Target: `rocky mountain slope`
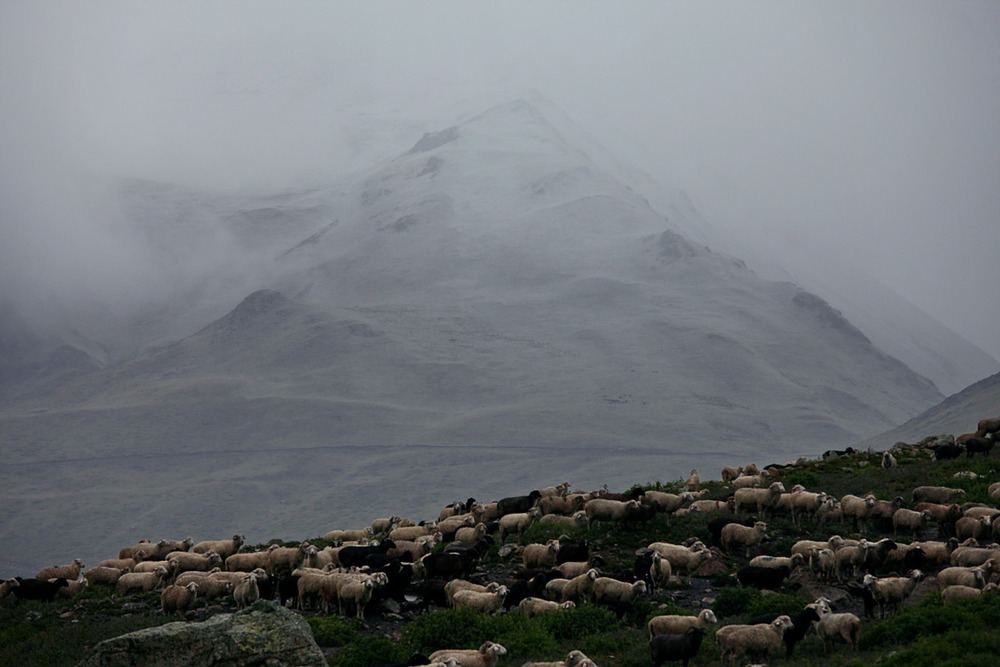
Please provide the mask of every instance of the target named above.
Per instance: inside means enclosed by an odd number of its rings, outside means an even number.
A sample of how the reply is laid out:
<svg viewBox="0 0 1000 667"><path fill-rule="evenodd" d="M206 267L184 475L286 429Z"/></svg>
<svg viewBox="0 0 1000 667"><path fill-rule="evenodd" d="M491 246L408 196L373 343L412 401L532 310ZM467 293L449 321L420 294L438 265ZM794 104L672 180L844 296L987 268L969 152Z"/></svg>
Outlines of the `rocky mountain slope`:
<svg viewBox="0 0 1000 667"><path fill-rule="evenodd" d="M761 280L740 260L691 241L630 188L601 169L566 131L531 102L519 100L424 136L389 162L327 189L250 195L214 195L143 182L125 183L121 208L157 256L160 288L139 313L114 313L114 335L103 334L109 317L72 330L85 344L54 351L16 381L1 380L0 435L5 449L0 534L9 535L0 558L27 564L41 551L60 557L92 554L94 531L127 543L140 528L169 533L184 525L199 533L279 535L385 511L400 500L423 512L432 487L466 497L474 480L479 494L545 479L554 470L566 470L584 485L673 478L704 462L782 460L853 442L891 427L941 401L934 384L881 350L829 303L792 283ZM399 489L392 501L381 490ZM129 519L141 507L142 523Z"/></svg>

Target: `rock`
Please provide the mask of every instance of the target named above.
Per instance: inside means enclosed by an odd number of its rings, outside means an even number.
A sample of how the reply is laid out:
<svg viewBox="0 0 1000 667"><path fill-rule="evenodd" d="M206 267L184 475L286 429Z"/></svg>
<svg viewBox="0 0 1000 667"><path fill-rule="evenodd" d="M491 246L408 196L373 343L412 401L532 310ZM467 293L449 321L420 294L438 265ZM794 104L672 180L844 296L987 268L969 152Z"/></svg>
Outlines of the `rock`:
<svg viewBox="0 0 1000 667"><path fill-rule="evenodd" d="M232 614L222 614L200 623L175 622L130 633L101 642L77 667L123 667L141 664L146 667L214 666L225 667L326 667L327 663L306 622L298 615L270 601L260 600L249 608Z"/></svg>

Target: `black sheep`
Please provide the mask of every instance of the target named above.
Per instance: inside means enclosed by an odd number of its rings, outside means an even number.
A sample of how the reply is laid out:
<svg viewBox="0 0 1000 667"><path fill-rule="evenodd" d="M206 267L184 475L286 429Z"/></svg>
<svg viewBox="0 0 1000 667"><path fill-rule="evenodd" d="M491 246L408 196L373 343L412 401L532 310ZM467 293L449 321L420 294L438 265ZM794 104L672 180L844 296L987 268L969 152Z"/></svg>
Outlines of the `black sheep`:
<svg viewBox="0 0 1000 667"><path fill-rule="evenodd" d="M346 568L363 566L366 557L372 554L384 554L390 549L395 548L395 544L391 539L386 539L376 545L354 546L348 546L341 548L338 554L339 560L342 566Z"/></svg>
<svg viewBox="0 0 1000 667"><path fill-rule="evenodd" d="M561 537L559 550L556 554L556 558L557 564L562 564L568 562L582 562L589 561L590 557L589 550L589 544L585 539L580 542L575 544L568 541L564 541Z"/></svg>
<svg viewBox="0 0 1000 667"><path fill-rule="evenodd" d="M497 506L500 517L504 516L508 514L528 512L534 505L537 500L541 497L541 493L537 490L533 490L528 495L508 497L497 501Z"/></svg>
<svg viewBox="0 0 1000 667"><path fill-rule="evenodd" d="M36 600L52 602L55 598L59 589L68 586L68 581L64 578L59 578L51 581L47 580L40 580L33 578L24 579L15 576L18 586L12 588L12 592L18 600Z"/></svg>
<svg viewBox="0 0 1000 667"><path fill-rule="evenodd" d="M940 444L938 445L932 445L929 447L934 453L934 460L941 461L943 460L956 459L965 451L962 446L954 444Z"/></svg>
<svg viewBox="0 0 1000 667"><path fill-rule="evenodd" d="M448 578L467 577L480 557L473 551L466 552L441 552L428 554L420 561L425 569L427 578L438 576Z"/></svg>
<svg viewBox="0 0 1000 667"><path fill-rule="evenodd" d="M707 630L703 628L691 626L682 635L670 634L657 635L650 642L650 649L653 667L660 667L666 662L681 661L684 667L688 666L689 661L698 653L703 638Z"/></svg>
<svg viewBox="0 0 1000 667"><path fill-rule="evenodd" d="M820 621L819 613L813 608L805 607L798 615L790 616L793 626L785 631L783 638L786 645L786 658L790 658L795 645L805 637L812 623ZM769 624L779 617L779 614L769 614L756 617L748 621L748 624Z"/></svg>
<svg viewBox="0 0 1000 667"><path fill-rule="evenodd" d="M985 457L989 457L992 448L994 444L993 440L989 437L973 437L966 440L965 445L967 456L967 458L972 458L973 455L977 453L982 453Z"/></svg>
<svg viewBox="0 0 1000 667"><path fill-rule="evenodd" d="M790 573L790 567L784 566L775 568L747 566L740 569L737 573L737 578L742 586L751 586L763 590L779 590Z"/></svg>

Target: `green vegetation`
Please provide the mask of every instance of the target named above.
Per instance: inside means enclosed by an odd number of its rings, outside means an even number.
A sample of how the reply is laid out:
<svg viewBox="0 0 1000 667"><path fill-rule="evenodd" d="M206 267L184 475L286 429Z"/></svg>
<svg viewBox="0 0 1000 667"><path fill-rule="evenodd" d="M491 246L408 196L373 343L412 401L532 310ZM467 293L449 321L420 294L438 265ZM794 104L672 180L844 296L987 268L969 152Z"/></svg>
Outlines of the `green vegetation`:
<svg viewBox="0 0 1000 667"><path fill-rule="evenodd" d="M738 587L733 575L745 560L726 557L720 570L691 584L676 583L621 616L598 606L582 605L574 610L528 619L516 612L489 617L467 610L439 610L398 621L373 616L365 621L306 613L316 641L327 650L331 667L363 667L406 660L415 652L428 654L442 647L475 648L487 639L502 643L509 651L499 665L517 666L528 660L561 660L572 649L582 650L603 667L635 667L650 665L645 622L653 616L666 613L695 613L693 601L709 603L724 626L767 613L796 613L811 599L793 585L776 594ZM782 649L770 662L792 667L877 665L915 667L996 665L1000 647L1000 596L993 595L944 607L936 591L885 620L865 621L858 653L841 646L827 655L820 640L810 636L797 646L794 658L785 661ZM91 588L76 599L48 604L17 602L11 597L0 602L0 664L35 665L73 665L84 657L88 647L105 638L170 621L156 611L158 595L133 596L125 600L110 597L105 589ZM902 496L909 505L912 488L926 483L965 488L968 502L990 502L986 487L998 477L994 458L932 462L922 451L897 452L898 468L883 471L877 454L861 454L848 458L809 462L784 470L780 478L788 489L796 483L837 496L873 491L880 499ZM604 558L606 572L631 572L635 550L653 541L681 542L692 537L710 542L706 516L691 514L680 517L657 516L647 524L566 529L535 524L527 532L526 541L543 541L565 535L588 540L592 552ZM796 539L826 537L833 533L858 537L849 524L819 526L808 520L798 527L787 517L767 517L769 536L764 547L767 553L785 554ZM482 563L492 576L508 576L518 561L516 555L502 557L495 546ZM711 632L693 664L702 667L721 665L718 647ZM678 492L681 482L649 483L643 487ZM717 482L708 482L709 498L725 498L726 490ZM980 475L976 480L953 479L953 473L968 469Z"/></svg>

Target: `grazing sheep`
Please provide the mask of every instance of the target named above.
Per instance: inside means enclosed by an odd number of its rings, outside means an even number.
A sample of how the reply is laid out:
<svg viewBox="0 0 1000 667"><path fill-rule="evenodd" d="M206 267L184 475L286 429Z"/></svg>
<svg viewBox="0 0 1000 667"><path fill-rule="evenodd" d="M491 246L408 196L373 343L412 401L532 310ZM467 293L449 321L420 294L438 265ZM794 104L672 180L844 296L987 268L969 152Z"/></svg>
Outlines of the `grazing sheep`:
<svg viewBox="0 0 1000 667"><path fill-rule="evenodd" d="M976 436L980 437L1000 432L1000 417L995 417L991 418L984 418L978 422L977 427Z"/></svg>
<svg viewBox="0 0 1000 667"><path fill-rule="evenodd" d="M522 599L518 606L526 618L532 618L546 613L550 613L562 610L568 610L576 607L575 603L571 601L560 603L530 596Z"/></svg>
<svg viewBox="0 0 1000 667"><path fill-rule="evenodd" d="M851 613L834 613L825 597L816 602L806 606L815 609L821 619L814 626L817 633L824 643L825 650L829 653L834 643L846 643L855 651L860 637L862 625L860 618Z"/></svg>
<svg viewBox="0 0 1000 667"><path fill-rule="evenodd" d="M723 548L727 553L731 553L733 546L740 545L744 547L745 557L749 556L750 547L757 545L766 537L767 524L758 520L751 529L736 523L728 524L722 528L721 539Z"/></svg>
<svg viewBox="0 0 1000 667"><path fill-rule="evenodd" d="M783 637L786 648L786 658L790 658L796 644L804 639L812 625L820 620L816 610L807 606L799 613L790 617L793 626L785 630ZM769 614L753 618L747 623L750 625L771 623L778 618L780 614Z"/></svg>
<svg viewBox="0 0 1000 667"><path fill-rule="evenodd" d="M164 566L160 566L155 572L145 573L137 573L131 572L123 574L119 577L117 584L118 594L123 596L134 591L145 592L149 592L154 590L162 584L168 575L168 569Z"/></svg>
<svg viewBox="0 0 1000 667"><path fill-rule="evenodd" d="M747 474L745 473L732 481L732 485L734 489L755 488L760 487L764 482L763 476L759 474Z"/></svg>
<svg viewBox="0 0 1000 667"><path fill-rule="evenodd" d="M646 551L653 551L669 561L673 570L678 571L682 570L686 572L689 584L692 575L703 563L713 558L712 552L700 542L689 547L663 542L653 542L646 547Z"/></svg>
<svg viewBox="0 0 1000 667"><path fill-rule="evenodd" d="M419 539L415 541L394 541L395 546L387 552L387 556L400 558L409 562L415 562L419 560L424 556L430 553L437 543L434 536L424 536L428 539ZM339 565L339 559L335 559L334 562ZM462 541L463 544L467 542Z"/></svg>
<svg viewBox="0 0 1000 667"><path fill-rule="evenodd" d="M120 576L130 571L125 568L117 568L101 566L97 566L85 571L84 576L91 585L100 584L112 586L116 585Z"/></svg>
<svg viewBox="0 0 1000 667"><path fill-rule="evenodd" d="M429 657L432 662L454 659L456 667L495 667L499 657L507 654L507 650L501 645L487 640L477 650L459 649L442 649L434 652Z"/></svg>
<svg viewBox="0 0 1000 667"><path fill-rule="evenodd" d="M917 511L901 508L895 511L892 516L893 532L894 537L898 535L900 529L911 532L914 536L928 523L933 520L932 514L928 510L921 511Z"/></svg>
<svg viewBox="0 0 1000 667"><path fill-rule="evenodd" d="M454 608L459 609L465 608L472 609L487 614L493 614L498 612L503 606L504 600L508 592L507 588L501 585L496 591L487 592L483 592L471 590L460 590L454 593L452 597L452 604Z"/></svg>
<svg viewBox="0 0 1000 667"><path fill-rule="evenodd" d="M588 519L588 525L592 527L595 522L602 521L612 523L621 523L629 513L637 511L640 504L635 500L623 501L598 498L588 501L584 506L584 510Z"/></svg>
<svg viewBox="0 0 1000 667"><path fill-rule="evenodd" d="M500 543L504 543L507 537L511 534L516 534L516 543L520 544L524 532L536 519L540 517L540 510L533 508L526 512L510 513L506 514L499 519L498 526L498 535Z"/></svg>
<svg viewBox="0 0 1000 667"><path fill-rule="evenodd" d="M520 667L597 667L595 663L579 650L573 650L567 656L566 660L551 662L542 662L530 661L525 663Z"/></svg>
<svg viewBox="0 0 1000 667"><path fill-rule="evenodd" d="M646 583L642 580L631 583L627 583L608 577L598 577L593 584L592 596L594 603L603 604L617 609L633 605L636 599L647 592Z"/></svg>
<svg viewBox="0 0 1000 667"><path fill-rule="evenodd" d="M142 562L142 559L128 558L119 558L117 559L106 559L99 562L97 567L108 567L118 569L124 569L130 572L134 569L138 562Z"/></svg>
<svg viewBox="0 0 1000 667"><path fill-rule="evenodd" d="M870 590L875 601L879 606L881 618L885 618L885 611L887 607L891 607L893 611L897 611L899 604L906 600L913 591L916 585L923 577L923 573L918 570L913 570L905 577L893 577L877 578L870 574L864 576L863 585Z"/></svg>
<svg viewBox="0 0 1000 667"><path fill-rule="evenodd" d="M444 585L444 592L448 606L453 606L453 597L455 593L464 590L469 590L477 592L494 592L500 589L500 583L492 582L486 585L481 585L462 579L451 579Z"/></svg>
<svg viewBox="0 0 1000 667"><path fill-rule="evenodd" d="M685 490L689 492L695 492L699 491L700 485L700 477L697 469L693 469L685 482Z"/></svg>
<svg viewBox="0 0 1000 667"><path fill-rule="evenodd" d="M698 627L707 631L710 625L718 623L717 618L712 609L704 609L697 615L660 615L652 617L647 624L649 635L651 639L657 636L668 634L678 635L683 634L691 627Z"/></svg>
<svg viewBox="0 0 1000 667"><path fill-rule="evenodd" d="M155 571L157 567L163 566L168 569L168 576L174 576L177 565L175 561L144 561L136 563L135 567L130 571L135 572L151 572Z"/></svg>
<svg viewBox="0 0 1000 667"><path fill-rule="evenodd" d="M936 576L936 581L940 589L942 589L950 585L963 585L976 588L981 589L986 585L988 575L993 569L993 561L989 561L982 566L968 567L963 567L955 566L947 567L938 572Z"/></svg>
<svg viewBox="0 0 1000 667"><path fill-rule="evenodd" d="M929 503L923 502L915 505L913 509L919 512L927 511L931 514L932 520L936 522L939 534L943 536L954 534L954 526L956 521L963 516L959 505L953 503L948 505L936 503Z"/></svg>
<svg viewBox="0 0 1000 667"><path fill-rule="evenodd" d="M60 578L64 578L69 581L73 581L78 579L82 570L84 567L84 563L81 559L77 558L71 564L46 567L39 570L34 578L38 580L47 580Z"/></svg>
<svg viewBox="0 0 1000 667"><path fill-rule="evenodd" d="M650 650L653 667L661 667L666 662L681 661L683 666L687 667L691 659L697 655L703 638L706 632L702 627L689 627L682 635L662 635L652 638L650 642Z"/></svg>
<svg viewBox="0 0 1000 667"><path fill-rule="evenodd" d="M349 542L360 542L370 539L373 535L370 526L363 529L338 529L327 532L322 536L325 541L338 543Z"/></svg>
<svg viewBox="0 0 1000 667"><path fill-rule="evenodd" d="M428 535L433 535L436 529L436 524L432 522L423 525L411 526L404 526L400 525L390 531L389 538L394 541L413 541Z"/></svg>
<svg viewBox="0 0 1000 667"><path fill-rule="evenodd" d="M270 568L270 559L271 555L269 551L254 552L237 553L230 556L225 559L225 567L227 571L251 572L256 569L260 568L266 570Z"/></svg>
<svg viewBox="0 0 1000 667"><path fill-rule="evenodd" d="M1000 545L995 544L988 547L967 547L961 546L956 548L950 555L950 565L955 566L971 567L982 565L989 560L996 560L1000 559Z"/></svg>
<svg viewBox="0 0 1000 667"><path fill-rule="evenodd" d="M707 514L711 512L731 512L733 508L732 504L727 501L715 500L695 500L689 505L688 510Z"/></svg>
<svg viewBox="0 0 1000 667"><path fill-rule="evenodd" d="M790 551L790 555L800 554L804 557L808 557L812 549L829 549L835 552L846 545L846 541L840 535L833 535L825 541L805 540L800 540L794 543Z"/></svg>
<svg viewBox="0 0 1000 667"><path fill-rule="evenodd" d="M223 564L223 559L218 553L210 551L204 554L177 551L167 554L166 561L174 563L173 572L177 574L188 571L204 571L206 572L215 566Z"/></svg>
<svg viewBox="0 0 1000 667"><path fill-rule="evenodd" d="M944 588L941 592L941 599L944 604L953 604L959 601L978 597L982 594L1000 589L996 583L989 583L981 590L977 588L963 585L950 585Z"/></svg>
<svg viewBox="0 0 1000 667"><path fill-rule="evenodd" d="M555 525L567 528L588 528L588 520L585 512L581 510L574 513L570 516L565 516L554 514L548 514L540 517L538 522L543 525Z"/></svg>
<svg viewBox="0 0 1000 667"><path fill-rule="evenodd" d="M988 497L995 499L1000 499L1000 482L995 482L990 484L988 488Z"/></svg>
<svg viewBox="0 0 1000 667"><path fill-rule="evenodd" d="M590 601L592 594L594 583L599 576L598 570L592 568L585 573L567 580L554 579L546 584L545 591L547 596L554 599L558 597L560 602L572 601L578 604ZM563 582L557 585L553 582Z"/></svg>
<svg viewBox="0 0 1000 667"><path fill-rule="evenodd" d="M772 652L780 646L784 633L793 626L790 616L782 615L769 624L744 625L734 624L719 628L716 633L716 639L722 651L721 657L728 660L732 665L739 658L746 654L756 657L763 656L766 660Z"/></svg>
<svg viewBox="0 0 1000 667"><path fill-rule="evenodd" d="M67 581L66 585L57 589L56 593L57 597L68 599L74 598L89 586L89 581L82 576L75 580ZM48 580L54 582L65 578L57 578Z"/></svg>
<svg viewBox="0 0 1000 667"><path fill-rule="evenodd" d="M639 501L644 505L651 506L655 506L659 512L670 514L674 513L681 509L685 503L689 503L694 501L694 495L690 492L685 492L678 494L653 490L649 490L644 492Z"/></svg>
<svg viewBox="0 0 1000 667"><path fill-rule="evenodd" d="M881 465L883 469L888 469L897 467L897 461L895 457L888 451L883 451Z"/></svg>
<svg viewBox="0 0 1000 667"><path fill-rule="evenodd" d="M525 569L530 569L553 568L557 563L557 554L560 548L559 540L553 539L544 544L534 543L526 545L522 554L522 562Z"/></svg>
<svg viewBox="0 0 1000 667"><path fill-rule="evenodd" d="M192 582L185 585L169 585L162 591L160 596L162 613L177 612L182 612L193 608L199 592L199 584Z"/></svg>
<svg viewBox="0 0 1000 667"><path fill-rule="evenodd" d="M483 539L487 536L487 525L481 523L474 526L464 526L459 528L455 534L455 541L461 542L467 544L473 544Z"/></svg>
<svg viewBox="0 0 1000 667"><path fill-rule="evenodd" d="M245 537L241 535L234 535L230 540L223 540L203 541L193 545L192 551L195 553L204 554L211 552L215 552L221 557L223 561L230 556L238 552L245 542Z"/></svg>
<svg viewBox="0 0 1000 667"><path fill-rule="evenodd" d="M914 502L919 502L923 501L944 504L952 503L965 495L965 490L939 486L919 486L914 489L912 494Z"/></svg>
<svg viewBox="0 0 1000 667"><path fill-rule="evenodd" d="M233 596L238 609L243 609L257 601L260 597L260 592L257 580L257 574L251 573L244 578L233 590Z"/></svg>
<svg viewBox="0 0 1000 667"><path fill-rule="evenodd" d="M734 493L734 504L737 511L743 510L765 516L767 510L776 505L782 493L785 493L785 488L781 482L775 482L766 488L739 488Z"/></svg>
<svg viewBox="0 0 1000 667"><path fill-rule="evenodd" d="M804 564L805 558L800 554L796 554L788 557L783 557L768 555L759 555L750 560L749 566L775 569L784 567L792 570L797 567Z"/></svg>
<svg viewBox="0 0 1000 667"><path fill-rule="evenodd" d="M743 473L743 467L737 467L725 466L721 472L721 479L723 483L729 483L741 476Z"/></svg>

